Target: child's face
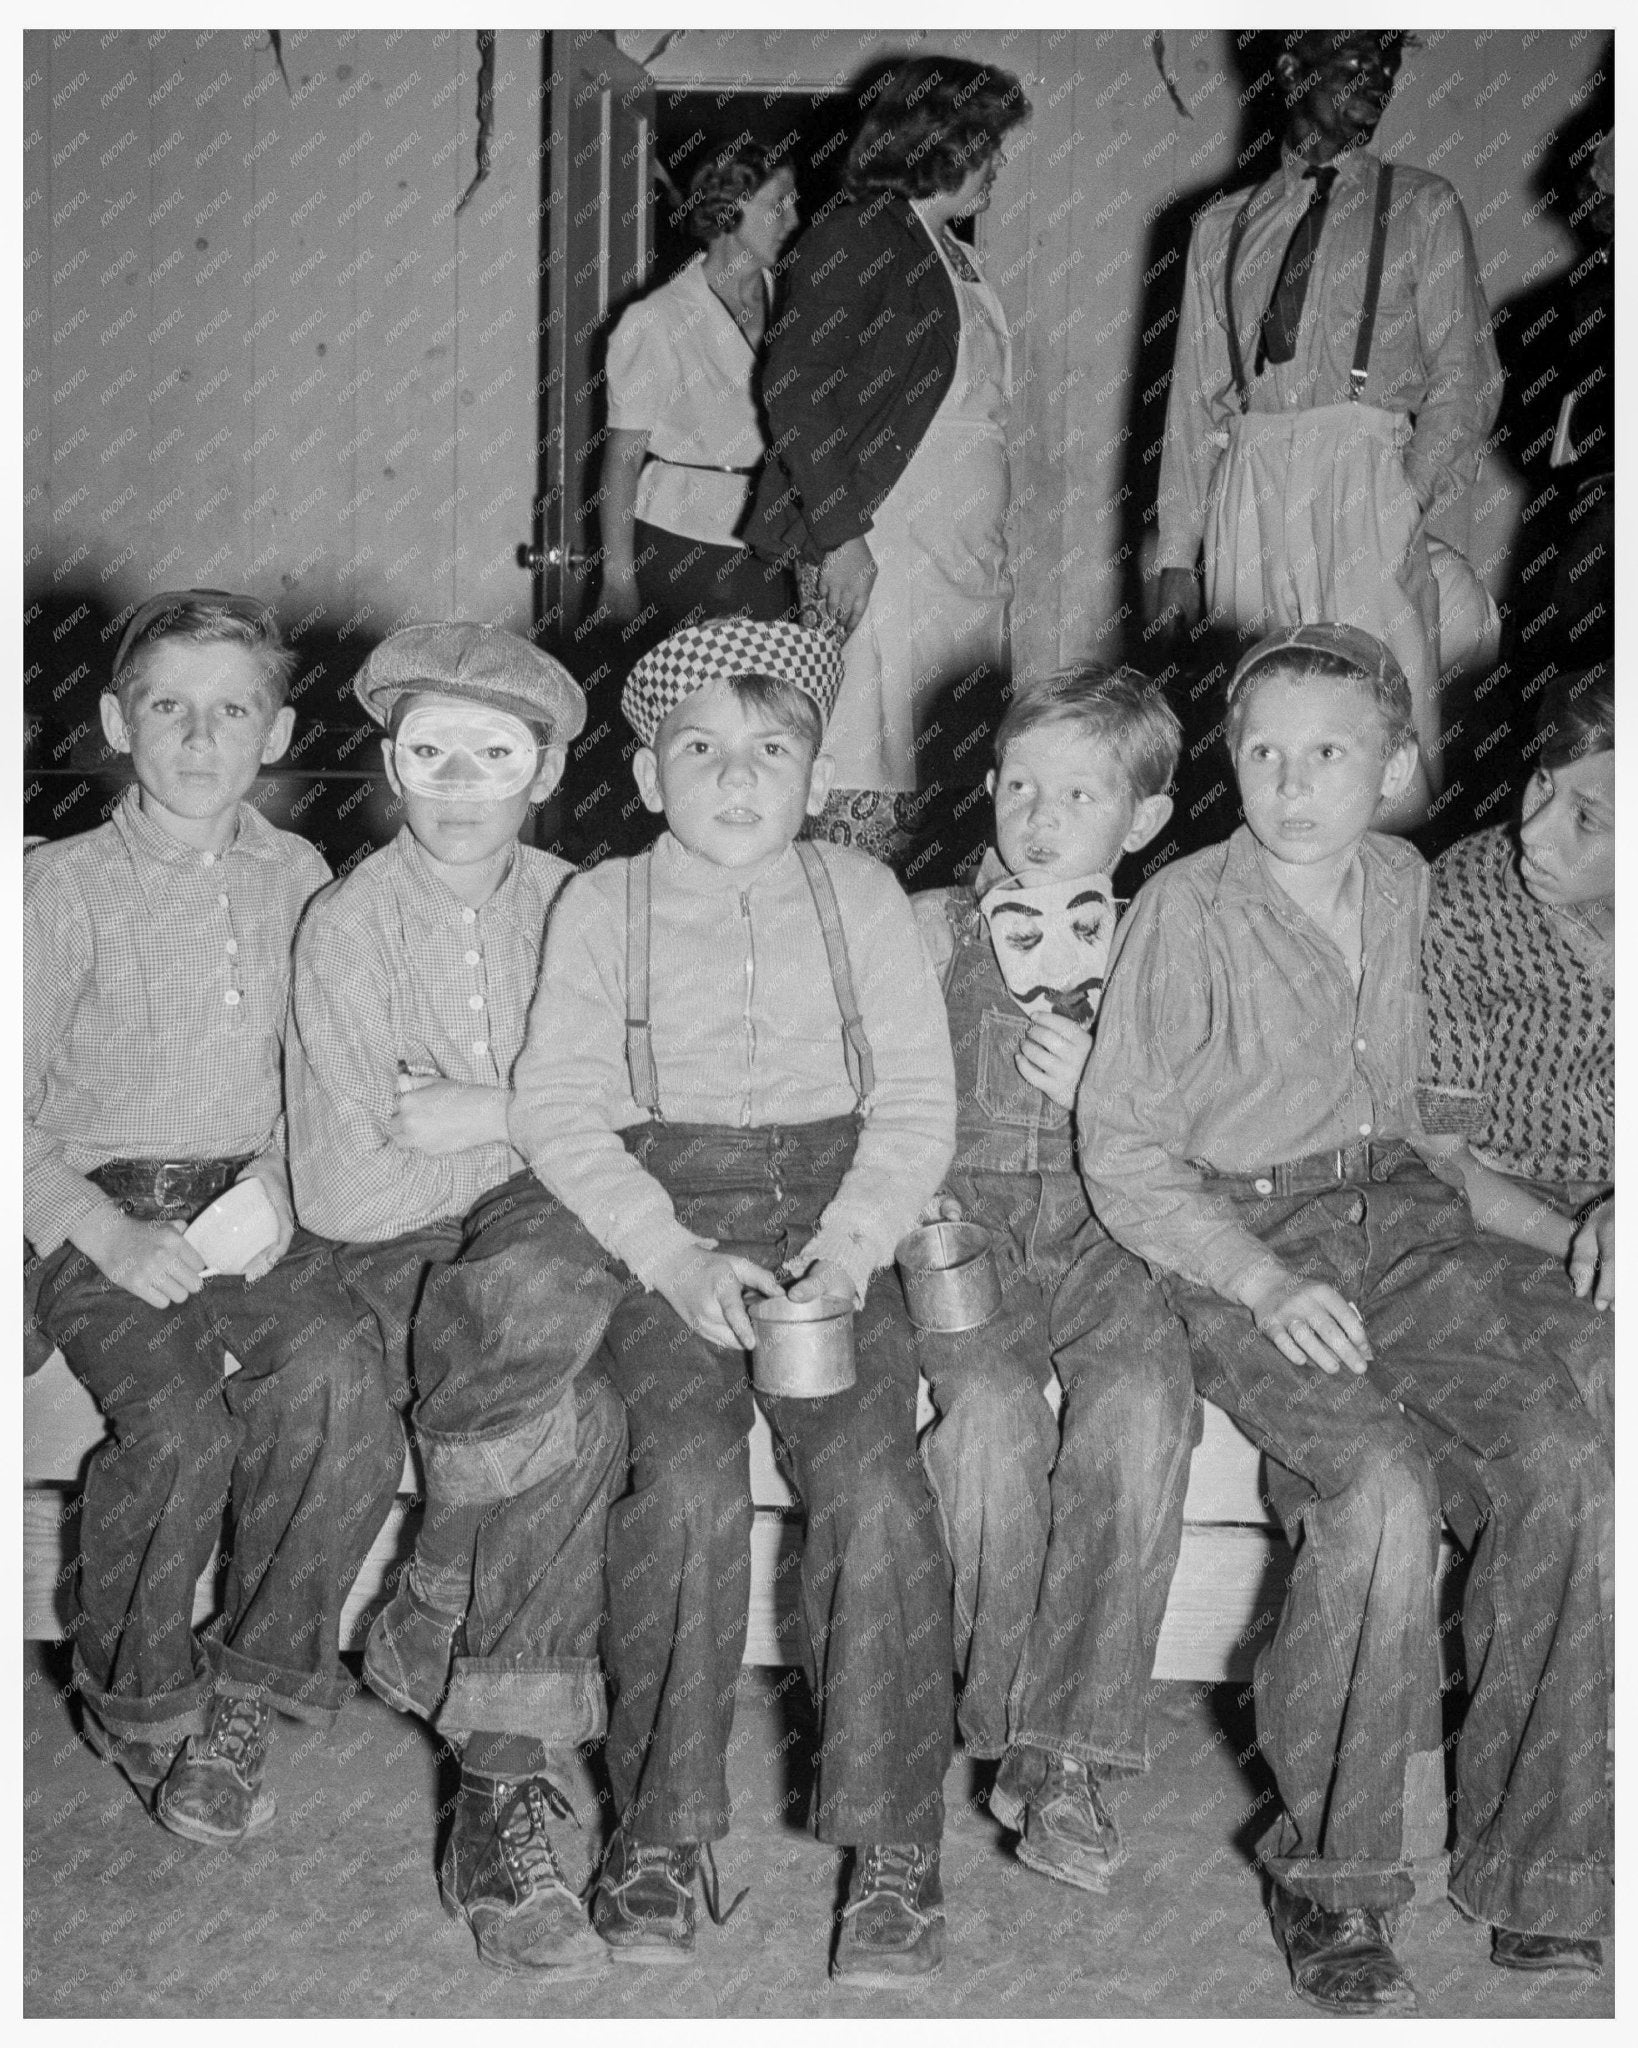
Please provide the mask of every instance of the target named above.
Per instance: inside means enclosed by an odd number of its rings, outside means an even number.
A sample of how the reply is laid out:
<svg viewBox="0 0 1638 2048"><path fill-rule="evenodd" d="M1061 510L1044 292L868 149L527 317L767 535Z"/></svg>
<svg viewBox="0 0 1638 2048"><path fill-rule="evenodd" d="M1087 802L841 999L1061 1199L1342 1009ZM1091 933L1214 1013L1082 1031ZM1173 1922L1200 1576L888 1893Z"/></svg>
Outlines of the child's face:
<svg viewBox="0 0 1638 2048"><path fill-rule="evenodd" d="M262 659L251 649L235 644L166 639L148 648L124 708L111 692L100 700L104 730L112 747L131 756L145 811L156 812L185 838L189 828L215 824L231 813L253 784L260 766L277 760L289 745L294 723L294 710L272 706Z"/></svg>
<svg viewBox="0 0 1638 2048"><path fill-rule="evenodd" d="M1613 901L1615 888L1614 789L1614 749L1584 755L1567 765L1537 768L1526 790L1520 831L1520 877L1529 895L1550 907L1573 907Z"/></svg>
<svg viewBox="0 0 1638 2048"><path fill-rule="evenodd" d="M666 715L652 746L638 749L632 767L644 803L651 812L663 812L670 830L683 846L716 866L732 869L755 867L793 843L806 816L819 813L830 787L835 766L827 755L810 756L808 742L758 709L747 709L726 683L716 683L690 696Z"/></svg>
<svg viewBox="0 0 1638 2048"><path fill-rule="evenodd" d="M1351 858L1383 799L1397 795L1406 785L1415 765L1415 747L1408 742L1384 757L1385 723L1367 688L1349 682L1299 673L1273 674L1255 684L1244 713L1233 760L1246 822L1273 859L1297 867L1315 867L1335 858Z"/></svg>
<svg viewBox="0 0 1638 2048"><path fill-rule="evenodd" d="M386 773L414 837L431 858L453 868L480 866L515 842L532 806L548 798L562 777L567 751L560 745L540 746L523 721L466 698L422 691L403 701L392 736L382 741Z"/></svg>
<svg viewBox="0 0 1638 2048"><path fill-rule="evenodd" d="M1012 875L1032 879L1068 880L1097 874L1112 875L1123 853L1137 850L1157 833L1173 809L1170 796L1137 797L1125 770L1105 744L1065 723L1052 723L1029 730L1007 745L999 770L990 772L987 783L995 801L996 844L1003 862Z"/></svg>

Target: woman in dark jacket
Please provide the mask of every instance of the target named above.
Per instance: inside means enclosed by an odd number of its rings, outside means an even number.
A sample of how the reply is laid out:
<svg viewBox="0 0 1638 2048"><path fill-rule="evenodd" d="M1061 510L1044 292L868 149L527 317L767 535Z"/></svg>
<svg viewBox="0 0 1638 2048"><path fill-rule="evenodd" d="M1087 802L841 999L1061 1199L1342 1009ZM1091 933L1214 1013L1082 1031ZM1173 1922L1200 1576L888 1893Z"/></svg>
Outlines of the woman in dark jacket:
<svg viewBox="0 0 1638 2048"><path fill-rule="evenodd" d="M1011 348L1002 307L950 227L986 207L1007 132L1027 118L1030 106L1016 77L995 68L941 55L904 62L883 74L847 157L846 199L806 233L794 254L787 294L771 333L762 382L771 450L745 534L764 557L797 561L807 613L833 620L847 637L845 675L826 744L837 760L837 784L819 830L895 860L908 846L896 799L916 789L916 743L932 700L954 681L1005 671L1010 584L1003 527L1009 496L1005 427Z"/></svg>

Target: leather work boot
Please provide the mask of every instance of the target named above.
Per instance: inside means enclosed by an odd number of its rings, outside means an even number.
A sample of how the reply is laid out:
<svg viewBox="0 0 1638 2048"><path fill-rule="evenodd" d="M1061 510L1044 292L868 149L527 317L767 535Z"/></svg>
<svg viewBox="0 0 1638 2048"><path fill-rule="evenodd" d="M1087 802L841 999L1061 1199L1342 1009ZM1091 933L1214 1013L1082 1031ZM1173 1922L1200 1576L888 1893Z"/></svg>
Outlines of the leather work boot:
<svg viewBox="0 0 1638 2048"><path fill-rule="evenodd" d="M500 1968L546 1970L561 1978L605 1969L609 1953L589 1925L583 1901L564 1876L547 1835L548 1818L575 1818L569 1801L549 1777L540 1774L513 1781L462 1770L451 1833L439 1867L439 1893L446 1913L469 1925L482 1959Z"/></svg>
<svg viewBox="0 0 1638 2048"><path fill-rule="evenodd" d="M874 1843L858 1846L831 1970L832 1980L863 1988L906 1988L906 1982L934 1975L943 1965L945 1950L945 1917L937 1846Z"/></svg>
<svg viewBox="0 0 1638 2048"><path fill-rule="evenodd" d="M262 1789L262 1777L273 1732L273 1710L256 1695L218 1694L213 1701L206 1733L188 1737L155 1797L155 1815L170 1832L207 1845L234 1844L270 1825L276 1813L275 1795Z"/></svg>

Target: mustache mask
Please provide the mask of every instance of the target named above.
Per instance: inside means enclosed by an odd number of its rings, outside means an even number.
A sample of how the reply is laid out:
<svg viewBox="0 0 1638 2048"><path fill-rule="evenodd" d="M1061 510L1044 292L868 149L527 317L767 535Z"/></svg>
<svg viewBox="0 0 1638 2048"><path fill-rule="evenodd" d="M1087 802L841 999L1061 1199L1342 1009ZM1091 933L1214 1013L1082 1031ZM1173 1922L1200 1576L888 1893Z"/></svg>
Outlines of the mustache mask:
<svg viewBox="0 0 1638 2048"><path fill-rule="evenodd" d="M1029 1015L1053 1013L1088 1028L1096 1015L1115 926L1115 905L1109 878L1100 875L1028 884L1008 878L994 884L978 902L997 961L1012 997Z"/></svg>
<svg viewBox="0 0 1638 2048"><path fill-rule="evenodd" d="M401 721L394 742L394 764L405 790L436 800L493 802L515 796L529 785L537 771L539 748L527 725L514 715L479 704L468 706L429 706L413 708Z"/></svg>

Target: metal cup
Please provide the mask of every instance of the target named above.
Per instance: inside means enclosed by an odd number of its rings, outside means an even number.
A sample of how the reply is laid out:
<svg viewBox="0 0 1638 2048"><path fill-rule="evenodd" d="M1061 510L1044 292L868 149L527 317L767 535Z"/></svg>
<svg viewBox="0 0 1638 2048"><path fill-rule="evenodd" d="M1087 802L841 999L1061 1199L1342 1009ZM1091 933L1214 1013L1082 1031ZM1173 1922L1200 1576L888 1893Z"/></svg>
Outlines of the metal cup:
<svg viewBox="0 0 1638 2048"><path fill-rule="evenodd" d="M949 1334L978 1328L996 1314L1001 1304L1001 1286L989 1232L978 1224L942 1221L916 1228L899 1242L895 1254L911 1322L919 1329Z"/></svg>
<svg viewBox="0 0 1638 2048"><path fill-rule="evenodd" d="M752 1380L757 1390L774 1395L817 1398L840 1392L854 1385L856 1377L853 1337L854 1309L852 1299L822 1295L814 1299L797 1301L784 1296L756 1297L747 1304L756 1339L752 1357Z"/></svg>

